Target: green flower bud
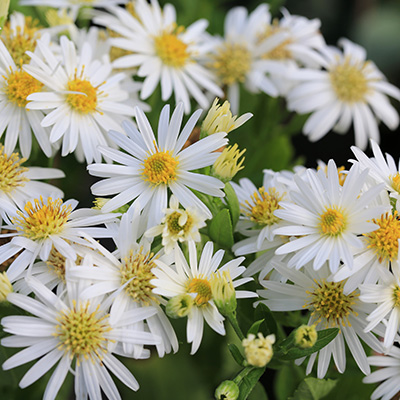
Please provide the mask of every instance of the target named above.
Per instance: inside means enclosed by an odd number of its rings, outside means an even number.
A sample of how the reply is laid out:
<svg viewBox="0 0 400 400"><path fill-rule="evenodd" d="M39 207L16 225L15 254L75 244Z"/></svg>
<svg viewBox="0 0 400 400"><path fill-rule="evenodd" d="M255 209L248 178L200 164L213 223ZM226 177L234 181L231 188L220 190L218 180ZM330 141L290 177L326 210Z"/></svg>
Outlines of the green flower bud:
<svg viewBox="0 0 400 400"><path fill-rule="evenodd" d="M294 337L294 341L296 346L302 348L309 348L314 346L317 340L318 336L315 326L316 325L307 326L309 325L302 325L296 329Z"/></svg>
<svg viewBox="0 0 400 400"><path fill-rule="evenodd" d="M232 280L230 276L229 271L225 271L221 274L216 273L211 280L211 291L214 302L221 314L226 316L230 314L235 311L237 306L236 295Z"/></svg>
<svg viewBox="0 0 400 400"><path fill-rule="evenodd" d="M0 3L0 29L4 26L5 22L6 22L8 13L10 0L2 0Z"/></svg>
<svg viewBox="0 0 400 400"><path fill-rule="evenodd" d="M168 316L175 319L184 317L188 315L194 303L194 300L192 296L188 294L182 294L174 297L169 300L166 306L166 312Z"/></svg>
<svg viewBox="0 0 400 400"><path fill-rule="evenodd" d="M238 385L235 382L227 380L221 383L217 388L215 392L215 399L220 400L236 400L239 396L240 393Z"/></svg>

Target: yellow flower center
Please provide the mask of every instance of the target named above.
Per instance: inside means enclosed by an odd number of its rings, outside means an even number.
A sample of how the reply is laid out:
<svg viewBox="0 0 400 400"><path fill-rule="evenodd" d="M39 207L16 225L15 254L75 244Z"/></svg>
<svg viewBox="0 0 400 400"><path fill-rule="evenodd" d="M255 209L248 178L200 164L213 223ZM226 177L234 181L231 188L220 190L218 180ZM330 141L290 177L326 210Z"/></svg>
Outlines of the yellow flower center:
<svg viewBox="0 0 400 400"><path fill-rule="evenodd" d="M200 307L206 305L212 298L212 293L211 286L210 282L206 279L197 278L193 278L188 281L187 287L187 293L198 293L194 300L195 304Z"/></svg>
<svg viewBox="0 0 400 400"><path fill-rule="evenodd" d="M156 266L154 262L154 254L149 252L143 254L143 248L141 248L139 252L134 254L131 249L129 256L125 257L121 262L120 272L121 280L121 285L123 285L129 281L125 288L126 293L135 301L140 302L145 305L148 305L152 302L159 302L157 298L152 291L154 285L150 284L150 280L155 278L154 274L150 271Z"/></svg>
<svg viewBox="0 0 400 400"><path fill-rule="evenodd" d="M396 174L389 177L390 180L392 185L393 189L399 193L400 193L400 174L397 172Z"/></svg>
<svg viewBox="0 0 400 400"><path fill-rule="evenodd" d="M379 225L379 229L367 234L364 234L368 243L368 248L371 248L375 253L380 263L383 261L387 262L395 260L398 255L398 240L400 237L400 219L396 210L393 215L389 213L382 215L380 219L372 219L372 222Z"/></svg>
<svg viewBox="0 0 400 400"><path fill-rule="evenodd" d="M268 189L268 192L265 191L264 187L262 187L252 195L250 201L246 200L242 206L244 206L244 214L248 216L252 221L258 224L263 226L268 225L272 225L278 222L280 219L274 215L274 211L280 209L279 202L282 200L283 196L278 193L275 188L272 187Z"/></svg>
<svg viewBox="0 0 400 400"><path fill-rule="evenodd" d="M17 104L20 107L25 107L28 102L26 99L30 94L42 91L43 84L24 71L22 70L18 70L9 74L6 80L5 92L10 102Z"/></svg>
<svg viewBox="0 0 400 400"><path fill-rule="evenodd" d="M302 307L312 309L312 315L316 317L318 322L325 319L326 327L338 327L339 324L351 326L348 320L349 315L352 314L357 315L353 308L359 295L358 293L354 292L347 295L343 293L344 282L329 282L322 280L319 282L315 280L316 286L311 290L307 292L311 300Z"/></svg>
<svg viewBox="0 0 400 400"><path fill-rule="evenodd" d="M170 32L172 33L165 32L158 36L154 38L155 51L165 65L177 68L182 68L187 62L189 57L189 53L187 49L188 45L186 44L180 39L176 36L181 32L181 29L177 29L176 32Z"/></svg>
<svg viewBox="0 0 400 400"><path fill-rule="evenodd" d="M250 70L251 64L251 54L245 45L226 43L220 47L216 55L214 55L214 59L210 66L214 69L216 74L224 85L232 85L233 83L245 81L247 72Z"/></svg>
<svg viewBox="0 0 400 400"><path fill-rule="evenodd" d="M345 228L346 224L346 220L344 215L338 210L334 208L327 208L325 212L320 216L320 226L322 233L326 235L335 237L341 234Z"/></svg>
<svg viewBox="0 0 400 400"><path fill-rule="evenodd" d="M33 240L43 240L47 238L51 235L58 234L63 231L70 215L72 209L70 205L63 205L62 199L57 199L54 201L49 197L46 204L41 196L40 197L40 200L35 199L33 205L30 201L26 203L24 208L26 215L19 211L17 211L19 216L13 219L13 223L18 226L15 228L22 233L22 235Z"/></svg>
<svg viewBox="0 0 400 400"><path fill-rule="evenodd" d="M28 168L22 167L22 165L25 161L25 159L20 159L18 153L12 153L10 157L4 153L4 146L0 144L0 191L8 193L18 187L25 186L23 185L30 180L24 176L24 173L28 171Z"/></svg>
<svg viewBox="0 0 400 400"><path fill-rule="evenodd" d="M193 219L187 212L187 218L186 222L182 225L179 224L179 221L182 215L180 212L176 211L167 216L166 222L168 227L168 230L174 235L178 234L182 231L184 232L182 233L187 233L190 229L192 225L193 221Z"/></svg>
<svg viewBox="0 0 400 400"><path fill-rule="evenodd" d="M97 97L98 93L96 88L87 80L75 77L75 79L68 82L68 91L79 92L83 94L68 94L66 99L67 101L73 109L81 113L86 114L96 111L97 103L98 102Z"/></svg>
<svg viewBox="0 0 400 400"><path fill-rule="evenodd" d="M339 100L348 103L352 103L364 101L368 90L368 82L364 74L365 63L361 67L358 65L352 65L349 60L345 60L342 64L338 65L331 70L329 74L332 86Z"/></svg>
<svg viewBox="0 0 400 400"><path fill-rule="evenodd" d="M76 301L73 301L73 308L61 311L57 319L59 323L56 327L55 337L59 339L60 343L58 348L66 353L70 353L71 358L76 357L78 365L83 359L88 361L89 357L93 362L98 356L100 359L108 352L107 347L108 341L105 337L105 333L112 331L107 319L108 315L103 316L99 316L99 307L94 311L89 311L89 302L76 304Z"/></svg>
<svg viewBox="0 0 400 400"><path fill-rule="evenodd" d="M292 58L292 53L286 46L292 42L290 39L287 39L281 43L266 53L265 53L260 57L264 59L279 60L286 60ZM279 32L285 31L279 25L279 19L274 19L272 24L268 25L264 33L260 35L258 39L260 43L266 39L270 37Z"/></svg>
<svg viewBox="0 0 400 400"><path fill-rule="evenodd" d="M7 22L4 27L0 37L10 54L16 64L22 64L30 62L30 56L24 52L29 51L33 52L36 46L36 42L40 35L38 31L38 20L33 21L31 17L25 17L25 27L17 26L15 30L11 30L10 22Z"/></svg>
<svg viewBox="0 0 400 400"><path fill-rule="evenodd" d="M400 287L396 285L393 289L393 293L394 307L399 307L400 305Z"/></svg>
<svg viewBox="0 0 400 400"><path fill-rule="evenodd" d="M144 160L144 169L142 173L146 181L148 181L154 185L164 184L168 184L172 181L176 180L176 171L178 164L178 160L172 156L170 151L162 151L151 155Z"/></svg>

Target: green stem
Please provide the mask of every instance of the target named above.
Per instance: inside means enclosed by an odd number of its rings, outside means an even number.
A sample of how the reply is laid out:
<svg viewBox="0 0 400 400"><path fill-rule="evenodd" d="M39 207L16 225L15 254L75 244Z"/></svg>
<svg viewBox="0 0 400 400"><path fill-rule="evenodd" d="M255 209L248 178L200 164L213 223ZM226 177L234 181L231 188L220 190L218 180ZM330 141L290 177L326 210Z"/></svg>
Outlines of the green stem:
<svg viewBox="0 0 400 400"><path fill-rule="evenodd" d="M256 367L250 366L243 368L242 370L233 380L235 383L239 385L239 384L243 378L244 378Z"/></svg>
<svg viewBox="0 0 400 400"><path fill-rule="evenodd" d="M234 312L227 315L226 316L228 320L232 326L235 332L239 338L241 340L245 339L245 337L238 323L235 312Z"/></svg>

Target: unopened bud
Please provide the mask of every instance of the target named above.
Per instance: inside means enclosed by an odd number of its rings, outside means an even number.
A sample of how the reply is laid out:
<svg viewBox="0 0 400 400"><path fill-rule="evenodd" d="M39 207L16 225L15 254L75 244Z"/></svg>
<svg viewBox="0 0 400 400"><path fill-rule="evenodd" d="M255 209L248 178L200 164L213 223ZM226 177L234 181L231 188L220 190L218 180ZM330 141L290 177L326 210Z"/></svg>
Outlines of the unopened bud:
<svg viewBox="0 0 400 400"><path fill-rule="evenodd" d="M194 300L192 296L188 294L182 294L173 297L169 300L166 306L166 312L168 316L175 319L184 317L188 315L194 303Z"/></svg>
<svg viewBox="0 0 400 400"><path fill-rule="evenodd" d="M228 271L223 271L223 274L215 274L211 280L211 291L214 302L221 314L226 316L230 314L235 311L237 306L236 295L232 280Z"/></svg>
<svg viewBox="0 0 400 400"><path fill-rule="evenodd" d="M238 385L233 381L226 380L221 383L217 388L215 392L215 399L218 400L236 400L239 396L240 393Z"/></svg>
<svg viewBox="0 0 400 400"><path fill-rule="evenodd" d="M315 325L307 326L309 325L302 325L296 329L294 337L294 341L296 346L302 348L309 348L314 346L317 340L318 336L317 331L315 327Z"/></svg>
<svg viewBox="0 0 400 400"><path fill-rule="evenodd" d="M253 334L249 334L247 338L243 339L242 344L244 348L246 359L248 364L257 367L263 367L269 363L273 356L273 350L272 346L275 342L275 335L271 334L264 338L263 334L259 332L257 337Z"/></svg>
<svg viewBox="0 0 400 400"><path fill-rule="evenodd" d="M7 297L9 293L13 292L13 288L11 283L6 273L7 272L4 272L0 273L0 302L3 302L7 300Z"/></svg>
<svg viewBox="0 0 400 400"><path fill-rule="evenodd" d="M221 154L218 158L214 163L212 169L212 174L216 177L221 180L225 183L231 181L236 174L243 168L244 157L241 156L245 153L245 149L241 151L238 148L237 144L232 145L234 146L229 146L224 149Z"/></svg>

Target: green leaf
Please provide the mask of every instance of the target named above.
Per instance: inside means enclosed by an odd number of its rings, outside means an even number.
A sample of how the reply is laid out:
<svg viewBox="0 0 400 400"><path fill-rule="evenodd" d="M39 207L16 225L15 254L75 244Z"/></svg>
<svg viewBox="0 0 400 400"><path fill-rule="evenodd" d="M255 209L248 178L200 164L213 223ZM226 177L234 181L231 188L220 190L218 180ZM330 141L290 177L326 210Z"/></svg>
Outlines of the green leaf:
<svg viewBox="0 0 400 400"><path fill-rule="evenodd" d="M210 222L208 231L210 238L220 246L227 249L231 249L233 245L234 241L233 236L233 229L229 209L223 209L216 214Z"/></svg>
<svg viewBox="0 0 400 400"><path fill-rule="evenodd" d="M273 334L277 335L278 331L278 327L272 312L270 310L264 303L259 303L255 310L254 317L255 321L264 320L264 325L263 323L261 327L261 331L265 337L269 334Z"/></svg>
<svg viewBox="0 0 400 400"><path fill-rule="evenodd" d="M274 389L275 400L287 400L294 392L299 385L305 378L305 374L304 369L292 363L281 366L281 368L277 371L273 389ZM270 367L269 363L268 365L269 369Z"/></svg>
<svg viewBox="0 0 400 400"><path fill-rule="evenodd" d="M333 340L339 332L339 328L329 328L329 329L318 331L318 338L314 346L309 348L300 348L295 345L294 341L295 329L280 345L280 350L274 354L276 357L283 360L292 360L307 356L312 354L315 352L320 350Z"/></svg>
<svg viewBox="0 0 400 400"><path fill-rule="evenodd" d="M260 382L257 382L257 383L248 397L248 400L268 400L268 397L264 387Z"/></svg>
<svg viewBox="0 0 400 400"><path fill-rule="evenodd" d="M247 333L247 335L252 334L257 335L257 334L259 331L261 325L264 321L264 318L253 323L251 327L249 329Z"/></svg>
<svg viewBox="0 0 400 400"><path fill-rule="evenodd" d="M295 392L293 397L288 400L317 400L321 399L330 393L337 383L337 380L327 379L319 379L311 377L308 377L301 383Z"/></svg>
<svg viewBox="0 0 400 400"><path fill-rule="evenodd" d="M235 192L230 183L229 182L225 184L225 186L224 191L226 196L225 197L230 213L232 222L233 229L235 227L239 219L240 213L240 206L239 201Z"/></svg>
<svg viewBox="0 0 400 400"><path fill-rule="evenodd" d="M228 344L228 348L235 361L242 367L245 360L245 359L242 354L238 348L235 344Z"/></svg>
<svg viewBox="0 0 400 400"><path fill-rule="evenodd" d="M240 389L240 394L237 400L246 400L249 395L258 382L261 377L265 371L265 367L262 368L247 367L240 373L244 375L238 384Z"/></svg>

